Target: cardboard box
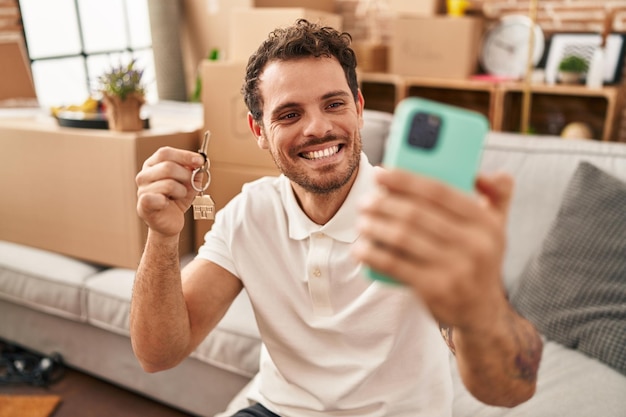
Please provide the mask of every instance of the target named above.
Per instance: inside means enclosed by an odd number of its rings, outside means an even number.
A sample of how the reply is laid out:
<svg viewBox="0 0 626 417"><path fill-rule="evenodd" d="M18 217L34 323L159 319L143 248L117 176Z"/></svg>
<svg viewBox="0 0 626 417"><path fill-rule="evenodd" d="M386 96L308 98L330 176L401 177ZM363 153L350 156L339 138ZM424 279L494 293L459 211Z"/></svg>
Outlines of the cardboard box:
<svg viewBox="0 0 626 417"><path fill-rule="evenodd" d="M200 62L207 59L211 50L216 49L220 52L220 57L225 58L228 52L228 37L231 11L235 8L252 7L252 0L182 0L182 21L180 25L181 37L181 45L185 70L187 88L190 95L194 90Z"/></svg>
<svg viewBox="0 0 626 417"><path fill-rule="evenodd" d="M275 176L279 174L278 168L266 168L250 167L238 165L214 163L212 161L211 172L212 180L207 192L212 198L218 211L222 208L235 196L239 194L244 184L255 180L264 176ZM195 239L196 251L204 242L204 236L214 222L196 222L195 235Z"/></svg>
<svg viewBox="0 0 626 417"><path fill-rule="evenodd" d="M20 37L6 36L0 36L0 71L0 104L12 105L9 101L27 102L37 105L37 98L26 51L22 41Z"/></svg>
<svg viewBox="0 0 626 417"><path fill-rule="evenodd" d="M431 16L439 14L445 13L446 9L446 5L445 0L387 0L388 7L392 13L401 14L418 14Z"/></svg>
<svg viewBox="0 0 626 417"><path fill-rule="evenodd" d="M167 145L197 151L199 136L198 130L181 131L172 129L152 129L137 133L119 133L106 130L66 128L59 127L54 120L24 119L0 119L0 163L3 173L0 177L0 193L4 196L0 209L0 239L56 252L102 265L135 269L141 257L148 229L136 213L137 195L135 177L147 157L160 147ZM189 253L193 247L193 222L190 217L181 236L181 253Z"/></svg>
<svg viewBox="0 0 626 417"><path fill-rule="evenodd" d="M325 11L331 13L336 13L335 0L254 0L253 3L255 7L294 7Z"/></svg>
<svg viewBox="0 0 626 417"><path fill-rule="evenodd" d="M386 72L388 68L388 46L380 43L372 43L364 41L359 42L353 42L352 47L355 53L357 60L357 67L359 71L370 72Z"/></svg>
<svg viewBox="0 0 626 417"><path fill-rule="evenodd" d="M300 8L239 8L232 11L231 15L229 40L230 44L228 58L232 60L242 60L247 61L251 54L257 50L260 45L274 29L291 25L299 18L304 18L312 22L319 23L341 30L341 17L336 14L315 10Z"/></svg>
<svg viewBox="0 0 626 417"><path fill-rule="evenodd" d="M208 150L211 161L238 165L274 168L275 165L268 151L260 149L247 123L247 116L248 110L243 100L241 89L244 78L246 62L216 61L206 61L201 65L202 77L202 100L204 111L204 127L212 132Z"/></svg>
<svg viewBox="0 0 626 417"><path fill-rule="evenodd" d="M428 17L412 15L405 15L394 18L392 38L389 59L389 72L407 76L458 79L464 79L474 74L478 66L478 57L483 27L483 20L478 17L450 17L446 16Z"/></svg>

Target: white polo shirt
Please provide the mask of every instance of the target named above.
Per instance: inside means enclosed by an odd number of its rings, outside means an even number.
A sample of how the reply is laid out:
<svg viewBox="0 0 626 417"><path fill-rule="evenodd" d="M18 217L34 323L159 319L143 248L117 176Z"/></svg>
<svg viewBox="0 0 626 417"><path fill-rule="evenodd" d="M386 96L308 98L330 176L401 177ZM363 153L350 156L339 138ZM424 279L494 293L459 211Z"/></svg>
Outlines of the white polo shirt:
<svg viewBox="0 0 626 417"><path fill-rule="evenodd" d="M199 257L217 263L241 279L250 297L264 345L257 385L250 394L250 398L283 417L357 416L362 417L442 417L451 415L452 391L447 348L433 319L413 293L405 287L371 281L361 274L361 266L350 256L350 247L358 237L355 227L358 200L373 187L373 168L363 153L358 176L344 204L335 216L323 226L313 223L299 207L288 179L284 176L263 178L244 186L242 192L217 214L216 221L199 251Z"/></svg>

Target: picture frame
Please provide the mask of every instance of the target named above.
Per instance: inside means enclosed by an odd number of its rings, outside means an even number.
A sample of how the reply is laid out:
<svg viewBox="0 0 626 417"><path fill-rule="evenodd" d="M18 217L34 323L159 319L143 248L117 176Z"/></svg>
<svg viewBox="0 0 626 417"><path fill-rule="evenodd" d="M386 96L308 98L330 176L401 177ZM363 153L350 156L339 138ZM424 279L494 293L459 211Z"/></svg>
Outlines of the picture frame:
<svg viewBox="0 0 626 417"><path fill-rule="evenodd" d="M580 56L590 62L596 48L600 47L602 39L600 34L584 33L559 33L552 36L549 46L545 68L545 79L547 84L553 84L557 81L558 68L560 61L567 55L575 54ZM603 80L604 84L616 84L620 81L624 59L625 37L623 34L612 33L607 36L604 57L604 69Z"/></svg>

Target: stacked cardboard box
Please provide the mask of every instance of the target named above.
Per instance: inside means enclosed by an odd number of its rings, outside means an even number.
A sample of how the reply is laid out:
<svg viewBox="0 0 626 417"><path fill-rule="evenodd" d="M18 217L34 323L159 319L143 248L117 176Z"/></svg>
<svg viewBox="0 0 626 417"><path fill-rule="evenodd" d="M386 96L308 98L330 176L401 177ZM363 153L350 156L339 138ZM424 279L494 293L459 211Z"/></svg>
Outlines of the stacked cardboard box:
<svg viewBox="0 0 626 417"><path fill-rule="evenodd" d="M386 0L389 7L392 12L398 14L410 13L430 16L445 13L446 9L446 5L445 0L423 0L419 1L411 0Z"/></svg>
<svg viewBox="0 0 626 417"><path fill-rule="evenodd" d="M292 24L299 18L304 18L312 22L319 23L336 28L341 30L341 18L335 14L317 10L301 8L290 8L242 8L234 10L231 14L230 22L229 49L228 58L235 60L246 60L258 47L271 31L278 27L283 27Z"/></svg>
<svg viewBox="0 0 626 417"><path fill-rule="evenodd" d="M358 2L353 11L354 19L350 19L352 23L351 27L355 28L358 36L354 38L354 48L357 58L360 72L395 72L396 68L392 67L390 60L392 55L397 53L401 55L405 52L398 48L394 38L401 36L422 36L421 32L409 30L409 33L397 34L398 17L409 16L415 16L425 18L435 17L445 13L446 9L445 0L387 0L381 3L372 2L365 7L365 3ZM344 5L341 10L349 10Z"/></svg>
<svg viewBox="0 0 626 417"><path fill-rule="evenodd" d="M216 210L220 210L239 192L244 184L266 175L277 175L278 172L269 153L259 148L247 124L247 109L240 92L245 71L245 61L216 62L206 61L201 68L203 87L202 99L204 110L204 121L206 129L211 131L208 153L211 163L211 182L207 191L215 202ZM204 235L210 228L212 222L196 222L196 248L204 242Z"/></svg>
<svg viewBox="0 0 626 417"><path fill-rule="evenodd" d="M335 0L183 0L182 7L183 14L181 28L181 45L184 61L186 81L191 93L196 82L196 77L199 73L198 63L208 57L213 50L217 50L222 58L231 59L229 49L230 20L231 12L236 9L243 8L288 7L303 8L309 10L331 13L335 12Z"/></svg>
<svg viewBox="0 0 626 417"><path fill-rule="evenodd" d="M319 10L332 13L335 13L335 0L253 0L253 6L258 8L265 7L269 7L274 8L278 7L289 8L303 8L313 10Z"/></svg>
<svg viewBox="0 0 626 417"><path fill-rule="evenodd" d="M398 75L456 79L463 79L467 78L476 72L483 26L482 18L475 17L452 17L444 15L432 16L410 15L399 15L394 19L392 39L389 58L389 71Z"/></svg>
<svg viewBox="0 0 626 417"><path fill-rule="evenodd" d="M360 72L388 72L405 76L464 79L475 73L478 66L478 56L483 27L482 18L466 16L462 17L454 17L447 15L446 0L388 0L384 3L389 7L384 13L377 11L377 16L368 15L368 11L358 6L348 7L354 0L340 0L342 13L351 13L347 20L350 28L355 28L357 35L354 44ZM376 38L371 39L371 27L375 22L379 25ZM363 33L359 30L365 21L369 22L370 28Z"/></svg>

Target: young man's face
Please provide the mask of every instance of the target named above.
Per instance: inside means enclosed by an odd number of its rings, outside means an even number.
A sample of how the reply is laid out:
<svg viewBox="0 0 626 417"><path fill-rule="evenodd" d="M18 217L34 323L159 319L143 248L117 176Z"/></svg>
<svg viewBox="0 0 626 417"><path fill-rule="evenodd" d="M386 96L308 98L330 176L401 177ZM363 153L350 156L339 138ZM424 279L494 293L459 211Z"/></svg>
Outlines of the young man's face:
<svg viewBox="0 0 626 417"><path fill-rule="evenodd" d="M269 63L261 74L259 86L263 102L263 127L251 122L251 126L261 148L268 149L280 170L293 182L309 192L318 193L328 193L339 189L350 181L356 173L360 158L361 147L360 129L362 125L363 100L359 91L359 101L355 102L340 64L335 58L311 58L286 61L274 61Z"/></svg>

